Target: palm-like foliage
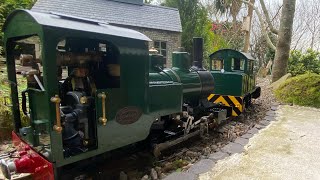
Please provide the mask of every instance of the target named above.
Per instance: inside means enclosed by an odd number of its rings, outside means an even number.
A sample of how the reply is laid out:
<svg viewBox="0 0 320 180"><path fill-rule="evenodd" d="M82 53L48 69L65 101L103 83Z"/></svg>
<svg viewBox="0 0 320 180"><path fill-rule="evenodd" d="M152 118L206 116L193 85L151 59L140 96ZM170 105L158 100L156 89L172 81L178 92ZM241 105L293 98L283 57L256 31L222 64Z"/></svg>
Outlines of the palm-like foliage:
<svg viewBox="0 0 320 180"><path fill-rule="evenodd" d="M236 23L236 18L240 11L242 5L242 1L240 0L214 0L215 2L215 8L222 14L228 14L228 13L232 16L233 20L233 23Z"/></svg>

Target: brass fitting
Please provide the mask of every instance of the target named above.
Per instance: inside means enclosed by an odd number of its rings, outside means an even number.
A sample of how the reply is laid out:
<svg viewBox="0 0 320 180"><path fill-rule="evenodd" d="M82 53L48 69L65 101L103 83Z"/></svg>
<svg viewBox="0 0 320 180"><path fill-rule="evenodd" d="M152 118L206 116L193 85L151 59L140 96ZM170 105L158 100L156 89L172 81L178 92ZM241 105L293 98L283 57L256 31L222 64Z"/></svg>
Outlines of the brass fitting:
<svg viewBox="0 0 320 180"><path fill-rule="evenodd" d="M106 98L106 94L103 92L98 94L98 98L101 98L102 106L102 117L99 118L99 120L102 124L102 125L106 126L107 120L106 115L105 104Z"/></svg>
<svg viewBox="0 0 320 180"><path fill-rule="evenodd" d="M53 130L57 131L55 132L61 133L62 129L61 122L60 107L60 104L61 100L58 95L54 95L56 96L50 98L51 102L55 103L56 111L56 125L53 126Z"/></svg>

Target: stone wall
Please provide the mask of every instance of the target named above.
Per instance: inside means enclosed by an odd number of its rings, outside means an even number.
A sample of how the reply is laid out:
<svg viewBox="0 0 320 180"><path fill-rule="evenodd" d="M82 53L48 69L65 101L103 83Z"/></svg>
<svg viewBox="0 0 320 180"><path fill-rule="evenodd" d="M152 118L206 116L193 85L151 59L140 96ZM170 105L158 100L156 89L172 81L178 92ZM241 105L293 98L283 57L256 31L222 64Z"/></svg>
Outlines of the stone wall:
<svg viewBox="0 0 320 180"><path fill-rule="evenodd" d="M167 42L167 52L166 67L171 67L172 65L172 52L177 50L180 46L181 48L181 32L176 32L161 30L152 29L128 26L127 28L135 30L140 32L144 34L153 40L163 41ZM153 47L154 46L154 42L153 41L149 43L149 48Z"/></svg>

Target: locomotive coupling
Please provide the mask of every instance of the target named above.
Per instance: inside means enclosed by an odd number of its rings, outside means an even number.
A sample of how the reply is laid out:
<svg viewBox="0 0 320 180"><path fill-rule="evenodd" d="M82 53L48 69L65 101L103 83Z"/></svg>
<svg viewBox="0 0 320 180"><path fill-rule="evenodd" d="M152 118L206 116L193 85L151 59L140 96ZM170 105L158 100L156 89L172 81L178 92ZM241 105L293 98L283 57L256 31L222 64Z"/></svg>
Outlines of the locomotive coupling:
<svg viewBox="0 0 320 180"><path fill-rule="evenodd" d="M18 152L18 158L6 160L4 159L1 160L0 163L1 170L3 174L7 179L11 179L11 174L14 173L21 173L42 174L47 171L48 171L48 166L43 164L42 163L41 158L40 156L36 154L28 153L28 148L24 148L26 149Z"/></svg>

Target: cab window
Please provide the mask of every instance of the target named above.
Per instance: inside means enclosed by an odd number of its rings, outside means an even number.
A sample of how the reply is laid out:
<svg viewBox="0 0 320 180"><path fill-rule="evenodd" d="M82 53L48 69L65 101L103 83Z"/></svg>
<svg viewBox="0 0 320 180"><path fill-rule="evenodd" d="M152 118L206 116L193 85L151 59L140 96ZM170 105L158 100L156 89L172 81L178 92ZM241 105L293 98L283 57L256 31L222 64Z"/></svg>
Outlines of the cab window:
<svg viewBox="0 0 320 180"><path fill-rule="evenodd" d="M232 58L232 62L231 69L237 71L239 70L244 71L245 67L245 60L243 59L236 58Z"/></svg>
<svg viewBox="0 0 320 180"><path fill-rule="evenodd" d="M248 71L248 72L253 73L254 65L254 61L250 60L248 62L248 69L247 67Z"/></svg>
<svg viewBox="0 0 320 180"><path fill-rule="evenodd" d="M219 70L224 69L224 61L220 59L214 59L216 60L212 60L212 70Z"/></svg>

